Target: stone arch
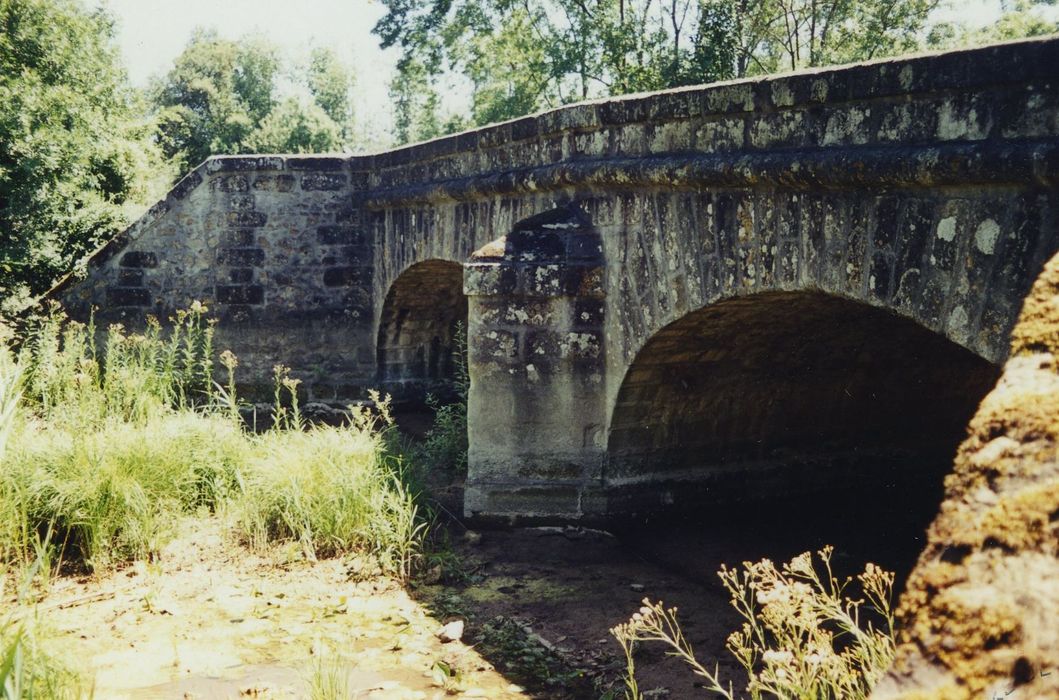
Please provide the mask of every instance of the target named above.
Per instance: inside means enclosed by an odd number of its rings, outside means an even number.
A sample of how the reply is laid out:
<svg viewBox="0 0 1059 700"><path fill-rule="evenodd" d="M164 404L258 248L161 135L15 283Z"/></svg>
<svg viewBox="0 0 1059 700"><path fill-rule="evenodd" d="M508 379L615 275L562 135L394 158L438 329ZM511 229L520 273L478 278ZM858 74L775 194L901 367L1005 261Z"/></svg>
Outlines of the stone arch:
<svg viewBox="0 0 1059 700"><path fill-rule="evenodd" d="M428 393L445 393L451 389L457 367L458 329L467 323L467 299L463 292L463 269L461 264L441 259L429 259L409 266L390 285L381 309L377 335L377 377L379 385L400 402L421 402Z"/></svg>
<svg viewBox="0 0 1059 700"><path fill-rule="evenodd" d="M611 512L660 509L682 499L691 504L776 497L821 490L924 484L937 492L969 418L998 375L994 364L911 319L858 300L813 290L765 292L725 299L686 314L657 331L641 345L622 380L609 415L603 483L608 492Z"/></svg>

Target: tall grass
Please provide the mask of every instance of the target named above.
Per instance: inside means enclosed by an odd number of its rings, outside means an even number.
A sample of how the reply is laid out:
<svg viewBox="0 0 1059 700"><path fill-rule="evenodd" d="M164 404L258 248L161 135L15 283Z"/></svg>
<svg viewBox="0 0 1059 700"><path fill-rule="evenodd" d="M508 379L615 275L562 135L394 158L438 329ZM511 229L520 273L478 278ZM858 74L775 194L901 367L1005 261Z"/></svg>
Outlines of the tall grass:
<svg viewBox="0 0 1059 700"><path fill-rule="evenodd" d="M413 493L403 483L399 460L386 455L381 427L391 427L388 402L376 398L377 414L364 409L353 409L349 427L315 426L306 430L273 430L255 439L255 449L245 465L242 494L233 504L239 530L252 545L259 547L281 540L296 540L309 558L356 550L374 554L382 571L404 577L410 576L424 529ZM297 416L296 387L290 387L293 416Z"/></svg>
<svg viewBox="0 0 1059 700"><path fill-rule="evenodd" d="M71 561L95 571L125 560L149 557L159 550L182 515L201 508L230 510L246 540L258 546L284 539L297 540L311 557L355 550L374 553L385 572L407 576L422 533L415 502L389 457L374 421L364 414L348 428L304 427L295 399L274 430L260 436L248 433L240 421L234 371L239 361L228 351L219 360L228 371L226 387L214 382L213 329L203 306L197 305L177 315L166 328L152 320L140 334L112 325L99 349L94 326L72 323L52 311L25 340L17 357L0 342L0 564L25 568L42 556L53 572ZM276 374L277 392L286 390L296 399L297 384L282 367Z"/></svg>

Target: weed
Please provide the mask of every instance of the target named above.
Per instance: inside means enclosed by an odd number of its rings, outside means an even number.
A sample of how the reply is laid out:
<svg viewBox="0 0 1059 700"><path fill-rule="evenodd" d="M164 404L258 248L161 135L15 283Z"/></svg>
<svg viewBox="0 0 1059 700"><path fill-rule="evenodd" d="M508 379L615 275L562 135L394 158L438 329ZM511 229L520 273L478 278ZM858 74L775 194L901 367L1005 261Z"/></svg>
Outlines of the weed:
<svg viewBox="0 0 1059 700"><path fill-rule="evenodd" d="M347 700L356 697L351 687L349 669L347 665L341 658L326 654L317 654L312 665L311 671L307 679L310 700Z"/></svg>
<svg viewBox="0 0 1059 700"><path fill-rule="evenodd" d="M466 473L468 444L467 429L467 406L469 387L469 378L466 353L466 335L462 325L458 323L454 339L454 350L453 354L454 374L452 385L455 392L455 399L447 404L434 395L427 395L427 404L435 413L433 424L416 450L418 459L426 469L439 469L459 474Z"/></svg>
<svg viewBox="0 0 1059 700"><path fill-rule="evenodd" d="M180 515L203 507L232 509L244 538L255 546L294 539L308 556L328 556L345 552L366 552L377 558L381 571L407 578L419 556L425 527L400 458L387 453L384 435L392 423L388 403L376 396L376 410L352 409L353 423L345 428L305 428L298 406L298 382L285 367L276 367L276 428L262 435L247 434L240 421L234 373L239 361L230 351L221 353L227 387L213 380L213 327L201 303L177 314L168 330L152 320L138 335L114 325L106 333L104 353L97 350L95 326L67 322L53 309L25 341L17 359L0 344L0 453L0 563L24 567L40 556L50 560L53 572L72 560L96 570L120 561L154 556Z"/></svg>
<svg viewBox="0 0 1059 700"><path fill-rule="evenodd" d="M824 572L821 576L807 551L778 569L768 560L744 565L743 571L724 568L718 573L736 609L745 620L743 627L728 637L727 647L747 675L746 691L750 697L864 699L894 658L894 619L891 608L893 575L869 563L857 580L864 599L849 598L845 592L852 580L838 581L830 567L831 547L826 547L819 552ZM712 672L698 661L677 620L677 610L645 599L643 606L629 621L610 630L625 652L627 671L627 696L633 700L642 698L635 679L634 645L638 642L660 642L669 647L669 653L683 660L705 683L705 688L730 700L736 698L732 686L721 685L718 666Z"/></svg>
<svg viewBox="0 0 1059 700"><path fill-rule="evenodd" d="M382 456L382 440L375 426L378 421L389 424L388 402L379 401L379 413L374 415L353 409L353 423L346 427L315 426L305 430L273 431L256 438L256 448L245 464L242 494L233 506L239 530L252 545L260 547L282 540L298 540L306 557L328 556L353 550L373 554L383 572L407 579L417 558L425 526L419 518L415 498L402 481L400 470Z"/></svg>
<svg viewBox="0 0 1059 700"><path fill-rule="evenodd" d="M22 573L16 604L8 609L5 617L0 623L0 700L76 700L92 698L93 693L82 677L52 651L48 631L36 614L35 609L26 604L26 597L39 569L48 568L37 561Z"/></svg>

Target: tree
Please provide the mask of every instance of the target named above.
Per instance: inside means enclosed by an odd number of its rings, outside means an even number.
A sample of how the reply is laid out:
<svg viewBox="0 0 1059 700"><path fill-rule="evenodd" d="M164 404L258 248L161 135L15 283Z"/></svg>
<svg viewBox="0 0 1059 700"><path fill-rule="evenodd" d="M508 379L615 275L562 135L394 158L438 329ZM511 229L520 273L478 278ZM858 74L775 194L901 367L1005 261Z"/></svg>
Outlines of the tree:
<svg viewBox="0 0 1059 700"><path fill-rule="evenodd" d="M256 152L332 152L351 149L354 142L352 96L354 73L328 48L313 49L307 66L293 67L285 61L276 47L261 38L248 37L237 40L221 39L215 32L198 29L167 75L156 81L150 92L159 124L159 138L166 156L175 160L183 173L212 155ZM295 94L281 95L280 76L292 77Z"/></svg>
<svg viewBox="0 0 1059 700"><path fill-rule="evenodd" d="M394 89L398 118L397 140L433 130L442 120L436 112L437 102L429 90L449 70L465 76L472 85L472 120L479 125L586 98L668 88L780 70L867 59L918 47L929 16L940 0L382 0L388 12L373 28L383 47L398 46L403 50Z"/></svg>
<svg viewBox="0 0 1059 700"><path fill-rule="evenodd" d="M982 28L973 28L961 23L948 23L935 27L928 38L928 45L937 49L971 46L995 42L1050 34L1059 32L1059 21L1046 19L1037 10L1042 5L1055 5L1057 0L1014 0L1002 3L1003 15L994 23Z"/></svg>
<svg viewBox="0 0 1059 700"><path fill-rule="evenodd" d="M150 140L151 124L144 119L117 58L112 21L104 11L89 11L73 0L0 0L0 299L5 299L8 310L31 295L44 291L77 261L124 225L128 212L155 194L156 175L166 180L170 174Z"/></svg>
<svg viewBox="0 0 1059 700"><path fill-rule="evenodd" d="M354 115L352 100L352 90L355 83L355 77L352 69L342 63L333 50L319 47L312 50L306 72L306 83L315 103L332 121L339 128L341 143L348 145L353 143Z"/></svg>
<svg viewBox="0 0 1059 700"><path fill-rule="evenodd" d="M266 116L256 130L247 138L246 145L248 150L260 153L312 153L337 152L343 150L343 137L342 130L322 107L315 103L307 103L292 97L283 101Z"/></svg>
<svg viewBox="0 0 1059 700"><path fill-rule="evenodd" d="M189 43L166 76L155 82L151 90L152 99L158 110L157 118L160 141L166 157L177 162L181 172L185 172L212 154L248 152L249 137L272 110L276 101L276 80L280 67L278 50L263 39L247 38L237 41L222 39L215 32L198 29L193 35Z"/></svg>

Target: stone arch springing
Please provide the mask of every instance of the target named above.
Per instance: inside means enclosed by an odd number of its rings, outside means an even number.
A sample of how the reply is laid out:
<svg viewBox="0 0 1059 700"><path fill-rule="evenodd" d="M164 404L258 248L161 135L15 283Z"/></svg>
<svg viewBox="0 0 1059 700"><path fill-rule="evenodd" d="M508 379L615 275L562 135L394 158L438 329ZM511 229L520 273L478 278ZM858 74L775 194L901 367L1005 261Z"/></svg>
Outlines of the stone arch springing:
<svg viewBox="0 0 1059 700"><path fill-rule="evenodd" d="M610 416L604 482L613 492L633 494L625 507L656 507L680 498L706 497L712 501L765 499L821 490L922 483L937 489L979 400L994 384L998 371L993 364L907 318L864 303L815 291L765 293L728 299L690 313L659 330L642 347L625 374Z"/></svg>
<svg viewBox="0 0 1059 700"><path fill-rule="evenodd" d="M399 402L420 403L428 393L443 395L450 391L457 375L458 328L467 326L467 299L463 292L463 272L460 263L433 259L414 264L397 277L388 291L383 305L378 328L377 345L378 383Z"/></svg>

